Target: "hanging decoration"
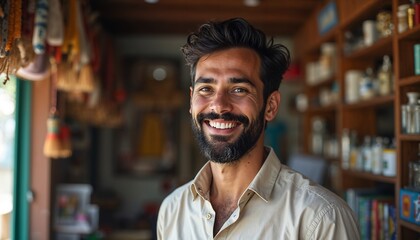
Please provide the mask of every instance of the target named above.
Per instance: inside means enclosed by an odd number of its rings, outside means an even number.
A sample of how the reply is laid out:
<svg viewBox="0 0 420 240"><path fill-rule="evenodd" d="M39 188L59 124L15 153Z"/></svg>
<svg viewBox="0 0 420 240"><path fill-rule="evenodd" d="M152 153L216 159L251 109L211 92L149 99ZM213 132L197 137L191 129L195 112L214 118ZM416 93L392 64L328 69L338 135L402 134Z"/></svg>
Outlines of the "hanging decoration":
<svg viewBox="0 0 420 240"><path fill-rule="evenodd" d="M71 133L69 128L63 122L57 109L57 90L56 86L57 78L57 66L56 59L52 57L50 60L51 62L51 72L50 76L51 86L51 102L50 115L47 120L47 135L44 144L44 155L54 159L71 157L72 153L70 138Z"/></svg>
<svg viewBox="0 0 420 240"><path fill-rule="evenodd" d="M16 72L20 65L20 50L18 46L18 43L21 38L22 16L22 0L7 0L2 2L1 7L2 11L1 28L0 59L0 72L6 73L6 78L3 84L6 84L9 79L8 74Z"/></svg>
<svg viewBox="0 0 420 240"><path fill-rule="evenodd" d="M122 124L122 117L121 106L125 98L125 93L116 63L118 59L112 40L103 30L99 23L98 13L92 10L89 0L0 0L0 73L13 74L24 80L37 81L54 78L56 91L61 92L66 100L62 105L68 105L65 117L70 117L76 120L99 126L115 127ZM55 120L53 113L50 117L53 127ZM54 67L51 62L50 58L54 58ZM51 127L50 131L57 130ZM67 135L63 132L62 137ZM5 85L8 78L6 76Z"/></svg>

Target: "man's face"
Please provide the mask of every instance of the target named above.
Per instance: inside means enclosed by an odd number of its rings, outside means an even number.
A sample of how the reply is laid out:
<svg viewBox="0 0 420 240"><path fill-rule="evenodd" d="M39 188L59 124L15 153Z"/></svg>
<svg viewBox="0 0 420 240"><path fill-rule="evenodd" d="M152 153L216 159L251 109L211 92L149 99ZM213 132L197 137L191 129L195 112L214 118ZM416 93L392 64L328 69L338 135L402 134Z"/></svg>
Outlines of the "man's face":
<svg viewBox="0 0 420 240"><path fill-rule="evenodd" d="M214 162L225 163L235 162L254 147L259 139L264 128L264 115L265 109L263 105L263 83L259 76L260 62L260 58L253 50L245 48L231 48L203 56L197 63L194 85L191 89L191 103L192 125L200 146L206 157Z"/></svg>

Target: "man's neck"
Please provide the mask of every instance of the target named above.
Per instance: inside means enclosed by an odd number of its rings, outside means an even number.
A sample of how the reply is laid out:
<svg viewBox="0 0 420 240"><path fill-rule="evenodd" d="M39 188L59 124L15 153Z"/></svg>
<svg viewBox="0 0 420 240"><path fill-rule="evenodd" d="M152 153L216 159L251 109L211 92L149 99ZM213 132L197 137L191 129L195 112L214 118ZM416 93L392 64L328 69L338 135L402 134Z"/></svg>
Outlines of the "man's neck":
<svg viewBox="0 0 420 240"><path fill-rule="evenodd" d="M211 162L211 169L213 178L212 183L210 195L217 196L218 198L227 199L238 200L241 195L249 185L256 175L260 169L265 159L265 152L263 144L261 144L253 149L236 162L231 164L223 164Z"/></svg>
<svg viewBox="0 0 420 240"><path fill-rule="evenodd" d="M261 143L245 155L235 163L231 164L223 164L211 162L210 164L213 177L210 189L210 201L216 213L216 219L214 227L214 236L220 230L225 221L229 218L233 211L237 208L237 204L239 199L259 171L265 159L265 152L263 144Z"/></svg>

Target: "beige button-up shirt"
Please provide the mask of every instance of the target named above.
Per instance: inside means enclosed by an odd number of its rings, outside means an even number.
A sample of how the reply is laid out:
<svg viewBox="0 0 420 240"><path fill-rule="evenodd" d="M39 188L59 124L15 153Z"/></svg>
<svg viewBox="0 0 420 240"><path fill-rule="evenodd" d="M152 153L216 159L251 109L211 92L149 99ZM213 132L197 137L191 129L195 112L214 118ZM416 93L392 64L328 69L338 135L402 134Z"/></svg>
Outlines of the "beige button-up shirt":
<svg viewBox="0 0 420 240"><path fill-rule="evenodd" d="M212 177L209 162L204 166L192 181L178 188L163 201L159 211L157 227L157 237L161 240L172 240L189 239L193 240L212 239L319 239L360 240L359 230L352 211L343 200L331 192L307 179L300 174L281 164L272 149L269 154L261 169L240 198L236 209L213 238L213 228L215 217L215 213L209 200L209 193Z"/></svg>

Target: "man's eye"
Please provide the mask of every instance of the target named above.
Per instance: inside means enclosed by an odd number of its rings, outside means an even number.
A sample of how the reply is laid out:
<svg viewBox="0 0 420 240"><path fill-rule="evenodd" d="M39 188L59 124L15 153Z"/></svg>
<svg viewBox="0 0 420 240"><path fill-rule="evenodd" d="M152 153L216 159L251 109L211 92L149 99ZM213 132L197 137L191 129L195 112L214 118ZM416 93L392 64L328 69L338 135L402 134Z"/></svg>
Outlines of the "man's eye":
<svg viewBox="0 0 420 240"><path fill-rule="evenodd" d="M236 88L232 90L234 91L232 92L237 93L244 93L249 92L244 88Z"/></svg>
<svg viewBox="0 0 420 240"><path fill-rule="evenodd" d="M202 93L207 93L211 91L211 88L207 87L202 87L197 90Z"/></svg>

